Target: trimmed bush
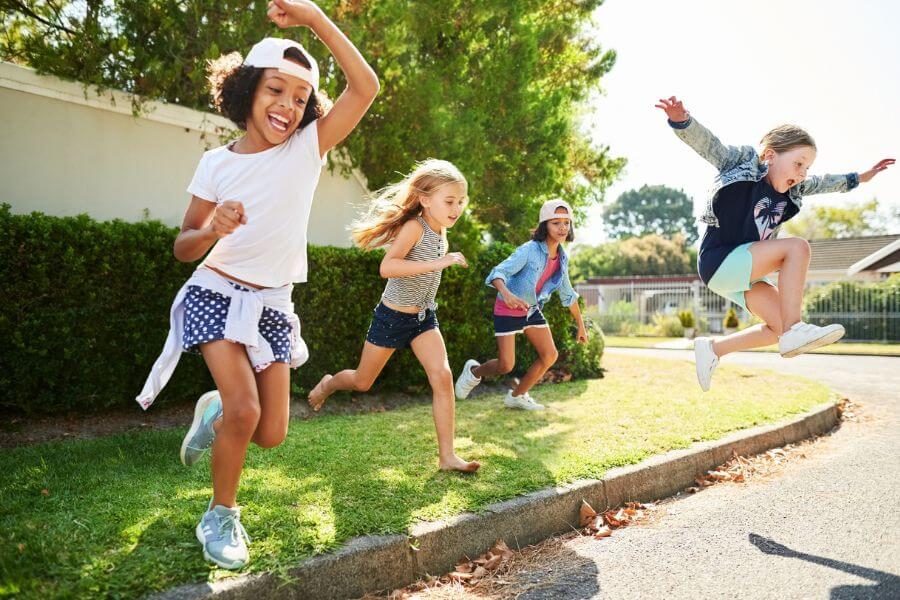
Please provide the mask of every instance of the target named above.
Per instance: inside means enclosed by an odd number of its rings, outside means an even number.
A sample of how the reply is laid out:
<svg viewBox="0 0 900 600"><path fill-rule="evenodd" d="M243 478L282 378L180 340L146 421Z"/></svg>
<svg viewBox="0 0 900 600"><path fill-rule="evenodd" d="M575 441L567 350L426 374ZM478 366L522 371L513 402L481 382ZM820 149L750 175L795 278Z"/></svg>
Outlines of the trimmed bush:
<svg viewBox="0 0 900 600"><path fill-rule="evenodd" d="M132 406L169 330L169 310L174 296L197 265L176 262L171 249L177 230L155 221L128 223L122 221L98 222L86 216L59 218L42 214L14 215L7 204L0 206L0 275L4 284L0 293L0 335L4 341L0 359L0 408L36 414L58 411L94 411L116 406ZM355 248L309 247L309 282L295 287L294 300L311 356L309 362L291 375L295 394L305 394L325 373L356 366L372 314L385 284L377 271L382 252L365 253ZM512 252L512 244L494 244L469 259L469 269L448 268L438 294L438 315L454 373L468 357L483 360L496 355L490 309L494 294L482 281L492 266ZM593 328L589 345L575 344L571 317L555 296L545 310L561 356L556 367L577 377L598 377L604 342L598 328ZM191 401L214 385L201 357L185 354L157 403ZM428 381L412 352L397 352L376 384L380 391L426 391ZM517 373L523 372L535 355L521 338L517 355Z"/></svg>
<svg viewBox="0 0 900 600"><path fill-rule="evenodd" d="M846 329L846 340L865 340L900 341L900 274L894 274L887 279L877 282L844 281L832 283L815 289L806 294L804 301L804 311L808 322L821 326L833 323L842 323ZM852 319L842 319L847 314L853 315Z"/></svg>
<svg viewBox="0 0 900 600"><path fill-rule="evenodd" d="M740 324L737 314L733 306L730 306L723 319L723 328L738 328Z"/></svg>

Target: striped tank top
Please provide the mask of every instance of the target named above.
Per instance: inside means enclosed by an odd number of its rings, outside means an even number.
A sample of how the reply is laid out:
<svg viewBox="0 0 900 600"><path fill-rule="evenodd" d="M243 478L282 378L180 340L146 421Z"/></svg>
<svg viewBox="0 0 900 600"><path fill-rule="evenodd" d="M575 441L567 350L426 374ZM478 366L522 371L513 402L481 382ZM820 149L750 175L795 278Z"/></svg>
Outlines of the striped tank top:
<svg viewBox="0 0 900 600"><path fill-rule="evenodd" d="M435 299L437 291L440 284L442 269L417 275L388 279L382 298L396 306L407 307L419 307L419 321L425 318L426 310L436 311L437 306ZM439 234L431 229L427 223L421 216L416 216L417 221L423 226L423 233L420 239L406 255L404 260L419 261L432 261L443 257L447 251L445 239Z"/></svg>

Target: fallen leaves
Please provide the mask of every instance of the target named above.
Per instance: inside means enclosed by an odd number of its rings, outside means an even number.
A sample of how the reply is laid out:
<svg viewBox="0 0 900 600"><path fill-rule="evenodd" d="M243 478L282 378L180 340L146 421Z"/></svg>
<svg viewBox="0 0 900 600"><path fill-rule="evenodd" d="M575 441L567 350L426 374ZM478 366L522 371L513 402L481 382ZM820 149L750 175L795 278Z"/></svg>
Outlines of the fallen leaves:
<svg viewBox="0 0 900 600"><path fill-rule="evenodd" d="M773 475L782 470L788 461L798 458L806 458L810 447L819 438L814 438L794 444L789 444L780 448L775 448L753 456L740 456L735 453L728 462L696 478L694 486L688 487L685 491L689 493L697 493L702 489L722 482L743 483Z"/></svg>
<svg viewBox="0 0 900 600"><path fill-rule="evenodd" d="M446 577L450 580L469 585L475 585L491 573L499 569L515 554L508 547L503 540L499 540L485 553L473 560L467 559L456 565L455 569Z"/></svg>
<svg viewBox="0 0 900 600"><path fill-rule="evenodd" d="M636 502L627 502L624 506L609 510L601 514L597 513L588 502L583 499L579 514L579 525L584 535L591 535L597 539L609 537L614 529L624 527L647 517L650 512L656 508L654 504L644 504Z"/></svg>

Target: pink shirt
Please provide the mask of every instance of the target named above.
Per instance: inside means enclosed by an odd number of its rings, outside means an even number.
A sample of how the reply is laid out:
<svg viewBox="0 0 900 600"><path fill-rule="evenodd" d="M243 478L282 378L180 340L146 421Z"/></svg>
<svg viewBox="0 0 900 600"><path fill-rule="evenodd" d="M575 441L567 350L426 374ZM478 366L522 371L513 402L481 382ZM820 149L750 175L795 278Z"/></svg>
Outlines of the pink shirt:
<svg viewBox="0 0 900 600"><path fill-rule="evenodd" d="M559 252L556 257L550 258L549 256L543 273L536 284L535 293L539 296L540 292L544 285L560 267ZM508 316L523 317L527 315L527 309L512 309L508 307L500 295L498 295L495 302L493 313L498 316Z"/></svg>

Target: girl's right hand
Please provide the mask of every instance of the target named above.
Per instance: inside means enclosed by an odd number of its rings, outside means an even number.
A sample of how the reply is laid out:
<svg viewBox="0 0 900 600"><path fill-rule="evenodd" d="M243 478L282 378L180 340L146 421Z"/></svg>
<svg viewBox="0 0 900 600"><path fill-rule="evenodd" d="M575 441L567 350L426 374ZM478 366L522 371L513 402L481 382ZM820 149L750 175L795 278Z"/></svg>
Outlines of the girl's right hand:
<svg viewBox="0 0 900 600"><path fill-rule="evenodd" d="M321 10L315 3L308 0L271 0L268 4L267 16L275 25L282 29L290 27L302 26L311 27L314 25L321 14Z"/></svg>
<svg viewBox="0 0 900 600"><path fill-rule="evenodd" d="M513 309L520 309L527 310L531 307L527 302L515 295L510 292L502 295L504 301L508 308Z"/></svg>
<svg viewBox="0 0 900 600"><path fill-rule="evenodd" d="M242 202L230 200L217 205L210 226L212 230L216 235L220 239L232 233L241 225L247 223L247 219Z"/></svg>
<svg viewBox="0 0 900 600"><path fill-rule="evenodd" d="M662 109L666 113L669 120L678 123L686 121L690 118L690 114L684 107L682 101L678 100L675 96L672 96L667 99L660 99L658 104L654 105L658 108Z"/></svg>
<svg viewBox="0 0 900 600"><path fill-rule="evenodd" d="M458 265L467 268L468 266L467 262L463 254L459 252L452 252L446 254L442 259L442 268L447 268L451 266Z"/></svg>

